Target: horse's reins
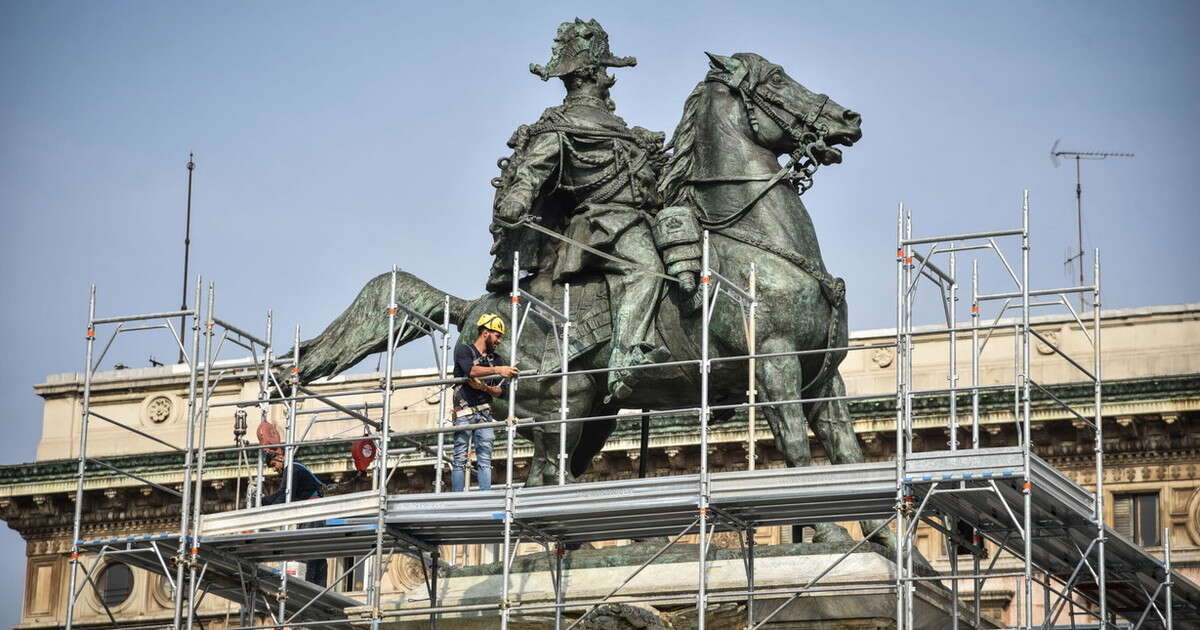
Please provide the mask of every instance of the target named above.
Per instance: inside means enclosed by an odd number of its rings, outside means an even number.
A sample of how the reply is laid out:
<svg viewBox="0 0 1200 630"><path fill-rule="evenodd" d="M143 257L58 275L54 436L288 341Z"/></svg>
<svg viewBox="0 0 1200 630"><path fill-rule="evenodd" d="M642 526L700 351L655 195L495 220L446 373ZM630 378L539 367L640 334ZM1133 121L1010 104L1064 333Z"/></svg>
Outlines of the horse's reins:
<svg viewBox="0 0 1200 630"><path fill-rule="evenodd" d="M821 131L818 120L830 98L825 94L820 105L809 118L792 111L781 101L763 96L754 85L749 91L742 86L750 78L746 76L738 86L731 86L738 92L751 120L754 121L754 107L764 112L799 148L791 153L788 162L775 173L760 190L737 211L719 219L709 219L698 215L700 223L709 230L718 230L730 227L739 221L775 186L787 176L796 188L797 194L801 194L811 187L813 176L819 167L819 161L812 155L811 148L820 137L815 133L796 128L794 124L786 122L775 108L780 108L795 120L802 122L805 127ZM762 181L765 177L761 175L753 176L748 175L688 180L689 182L700 183L753 181ZM757 136L757 124L751 124ZM717 78L710 81L720 82Z"/></svg>

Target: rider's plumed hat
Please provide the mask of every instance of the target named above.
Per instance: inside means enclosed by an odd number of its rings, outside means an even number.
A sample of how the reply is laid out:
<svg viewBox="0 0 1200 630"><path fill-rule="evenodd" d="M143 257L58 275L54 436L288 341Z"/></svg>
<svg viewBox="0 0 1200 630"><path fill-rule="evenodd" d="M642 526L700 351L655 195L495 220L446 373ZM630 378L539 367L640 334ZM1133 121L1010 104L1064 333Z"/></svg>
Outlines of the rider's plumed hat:
<svg viewBox="0 0 1200 630"><path fill-rule="evenodd" d="M545 81L552 77L561 77L589 67L621 67L634 66L637 62L635 57L614 57L609 48L608 35L595 19L585 22L577 18L572 22L564 22L558 28L552 48L551 58L545 66L530 64L530 71L540 77Z"/></svg>

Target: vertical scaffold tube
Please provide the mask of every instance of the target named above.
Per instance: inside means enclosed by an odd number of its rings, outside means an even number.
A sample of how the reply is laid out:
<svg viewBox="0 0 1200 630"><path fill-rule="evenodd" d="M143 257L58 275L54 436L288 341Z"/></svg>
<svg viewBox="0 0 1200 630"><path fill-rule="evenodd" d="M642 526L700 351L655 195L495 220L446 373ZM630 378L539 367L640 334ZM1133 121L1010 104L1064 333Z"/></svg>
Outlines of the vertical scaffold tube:
<svg viewBox="0 0 1200 630"><path fill-rule="evenodd" d="M1163 536L1165 571L1164 595L1165 603L1164 609L1166 625L1166 630L1173 630L1172 593L1173 580L1172 569L1172 558L1171 527L1166 527L1163 532Z"/></svg>
<svg viewBox="0 0 1200 630"><path fill-rule="evenodd" d="M1108 617L1106 583L1106 563L1105 548L1107 536L1104 527L1105 508L1103 427L1102 400L1102 332L1101 309L1102 300L1101 285L1100 251L1097 247L1094 251L1093 264L1093 289L1094 369L1094 383L1093 408L1095 431L1095 473L1096 483L1094 495L1095 507L1094 517L1097 527L1097 573L1100 626L1102 630L1107 627Z"/></svg>
<svg viewBox="0 0 1200 630"><path fill-rule="evenodd" d="M950 438L949 443L950 451L958 450L959 437L958 433L959 427L957 412L957 383L958 379L957 362L957 311L958 291L956 261L956 252L949 252L948 273L952 281L949 287L947 299L947 306L949 333L948 355L949 413ZM958 581L952 581L952 589L957 593ZM956 597L951 603L957 605ZM957 617L955 617L955 627L957 627Z"/></svg>
<svg viewBox="0 0 1200 630"><path fill-rule="evenodd" d="M202 502L204 468L206 461L206 433L211 391L211 366L214 359L212 345L214 320L215 286L210 282L206 310L204 316L204 362L199 410L196 415L199 425L199 432L196 444L197 454L191 518L191 538L195 541L199 540ZM196 595L199 590L198 577L198 542L193 542L189 547L188 609L186 619L186 628L191 629L194 623Z"/></svg>
<svg viewBox="0 0 1200 630"><path fill-rule="evenodd" d="M1032 528L1031 497L1032 484L1031 465L1032 442L1031 444L1030 367L1029 339L1030 327L1029 254L1030 250L1029 233L1029 213L1028 190L1024 190L1022 202L1022 252L1021 363L1021 411L1023 438L1023 462L1024 480L1023 487L1024 569L1024 600L1023 604L1024 614L1023 626L1031 630L1033 625L1032 539L1034 535Z"/></svg>
<svg viewBox="0 0 1200 630"><path fill-rule="evenodd" d="M283 481L286 491L283 499L285 504L291 504L293 492L293 465L295 458L295 429L297 405L297 397L299 393L299 366L300 328L298 324L294 329L293 338L292 364L289 370L290 394L286 404L284 462ZM280 589L278 609L278 618L280 622L286 619L286 608L288 585L287 560L281 561L280 580L281 585ZM289 529L293 526L285 526L284 530Z"/></svg>
<svg viewBox="0 0 1200 630"><path fill-rule="evenodd" d="M706 229L703 236L701 292L702 302L702 321L700 377L700 463L698 497L699 527L698 547L699 551L698 572L697 625L698 630L705 630L705 614L707 597L706 569L707 547L708 475L709 383L709 329L711 317L710 290L711 279L710 258L710 235Z"/></svg>
<svg viewBox="0 0 1200 630"><path fill-rule="evenodd" d="M260 420L267 420L269 416L270 403L266 402L271 398L271 371L273 363L273 312L268 309L266 323L266 334L265 339L267 343L264 353L260 389ZM247 507L261 506L264 471L264 463L263 452L261 448L255 451L257 455L255 491L252 505L248 495Z"/></svg>
<svg viewBox="0 0 1200 630"><path fill-rule="evenodd" d="M501 628L507 630L510 617L510 583L513 509L514 505L513 468L515 425L515 405L518 380L514 378L509 380L508 405L506 424L506 470L504 528L502 570ZM520 327L518 322L520 297L519 292L519 252L514 252L512 275L510 322L509 326L513 331L510 343L510 365L516 367Z"/></svg>
<svg viewBox="0 0 1200 630"><path fill-rule="evenodd" d="M896 241L897 245L896 288L896 339L895 356L896 388L895 453L897 469L896 523L897 533L896 563L894 569L896 581L896 625L899 630L905 629L904 586L904 552L908 549L905 514L905 491L904 476L905 464L904 415L904 346L903 342L904 320L904 308L906 296L906 276L905 272L906 248L902 243L904 236L904 204L900 203L897 210Z"/></svg>
<svg viewBox="0 0 1200 630"><path fill-rule="evenodd" d="M751 357L748 362L748 389L747 394L749 406L747 412L748 435L747 440L747 454L748 470L752 471L756 469L756 369L756 320L757 312L756 289L757 281L756 264L751 262L749 280L749 293L751 300L749 308L747 339L748 353ZM752 610L752 598L749 604Z"/></svg>
<svg viewBox="0 0 1200 630"><path fill-rule="evenodd" d="M387 311L388 325L388 332L383 393L383 405L376 453L378 505L376 528L376 537L371 564L372 580L372 587L368 594L371 611L371 626L373 630L378 630L382 620L382 591L384 535L386 527L388 465L390 442L390 423L395 353L397 340L396 321L397 310L396 293L398 268L393 265L390 281L389 300Z"/></svg>
<svg viewBox="0 0 1200 630"><path fill-rule="evenodd" d="M747 603L747 628L753 628L755 620L755 598L754 593L756 584L755 575L755 555L756 551L755 534L755 528L752 526L746 530L747 540L746 550L747 556L747 588L748 592Z"/></svg>
<svg viewBox="0 0 1200 630"><path fill-rule="evenodd" d="M190 367L185 446L185 458L182 483L180 541L177 562L174 598L174 628L181 628L184 593L184 568L186 564L186 551L197 542L189 538L191 512L190 507L190 480L194 464L195 421L199 413L197 406L198 369L200 338L200 318L199 305L201 301L203 280L198 276L195 292L195 301L196 307L192 314L192 359Z"/></svg>
<svg viewBox="0 0 1200 630"><path fill-rule="evenodd" d="M562 324L561 355L560 363L561 367L560 418L564 422L558 426L559 439L558 466L558 485L564 485L566 480L567 457L566 450L566 421L568 417L568 373L570 320L570 284L566 283L563 290L563 308L562 313L565 318Z"/></svg>
<svg viewBox="0 0 1200 630"><path fill-rule="evenodd" d="M440 348L441 358L439 377L441 381L447 380L449 375L449 353L450 295L444 295L442 324L443 328ZM440 493L443 489L444 451L445 439L445 433L439 432L437 436L437 460L435 466L435 480L434 489L435 493ZM439 392L438 423L438 429L447 421L449 408L448 397L451 390L449 386L443 384Z"/></svg>
<svg viewBox="0 0 1200 630"><path fill-rule="evenodd" d="M915 288L913 262L913 249L911 245L906 248L904 266L904 323L904 396L904 436L903 447L905 454L905 463L912 452L913 426L912 396L913 384L913 315L912 310L914 299L909 287ZM915 627L914 594L915 584L913 580L914 573L913 550L911 545L915 544L915 529L918 521L910 519L906 527L908 548L904 556L904 566L905 628L911 630ZM911 210L907 210L904 215L904 239L912 239L912 219ZM911 500L911 489L906 489L909 495L905 500Z"/></svg>
<svg viewBox="0 0 1200 630"><path fill-rule="evenodd" d="M554 571L555 589L555 630L561 630L563 618L563 604L565 600L565 581L563 578L563 558L565 551L562 543L556 543L554 551L554 561L555 567Z"/></svg>
<svg viewBox="0 0 1200 630"><path fill-rule="evenodd" d="M73 614L76 597L75 593L80 562L78 545L81 535L81 527L84 481L86 470L86 455L92 375L92 362L95 338L95 330L94 325L96 292L95 285L91 285L89 296L89 311L85 339L86 348L85 353L84 379L81 406L81 421L77 467L76 486L73 522L72 549L70 556L70 570L69 589L67 594L66 629L71 630L73 626ZM175 627L178 628L179 617L176 612Z"/></svg>
<svg viewBox="0 0 1200 630"><path fill-rule="evenodd" d="M949 392L949 414L950 436L949 446L951 451L959 450L959 424L957 412L957 385L958 381L957 356L957 316L958 288L956 261L957 253L952 250L949 254L948 273L951 279L947 300L947 312L949 316L949 366L948 370ZM951 564L951 604L952 630L958 630L960 610L960 582L957 578L959 565L957 550L959 545L950 537L946 536L948 558ZM951 524L957 522L952 517L948 517ZM951 526L950 530L955 532L955 527ZM965 485L960 482L960 488Z"/></svg>
<svg viewBox="0 0 1200 630"><path fill-rule="evenodd" d="M972 260L972 294L971 311L972 375L972 449L980 449L980 439L979 426L980 422L979 411L980 364L978 328L979 323L978 280L978 260Z"/></svg>

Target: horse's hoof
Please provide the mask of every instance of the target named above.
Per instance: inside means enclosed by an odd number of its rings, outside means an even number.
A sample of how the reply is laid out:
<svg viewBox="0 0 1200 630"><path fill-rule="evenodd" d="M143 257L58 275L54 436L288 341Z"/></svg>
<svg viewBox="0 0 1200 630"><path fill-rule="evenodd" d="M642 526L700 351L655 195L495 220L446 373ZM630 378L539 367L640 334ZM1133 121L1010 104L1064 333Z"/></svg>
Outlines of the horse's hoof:
<svg viewBox="0 0 1200 630"><path fill-rule="evenodd" d="M814 528L815 530L812 542L817 543L828 543L853 542L853 539L845 528L833 523L819 523Z"/></svg>

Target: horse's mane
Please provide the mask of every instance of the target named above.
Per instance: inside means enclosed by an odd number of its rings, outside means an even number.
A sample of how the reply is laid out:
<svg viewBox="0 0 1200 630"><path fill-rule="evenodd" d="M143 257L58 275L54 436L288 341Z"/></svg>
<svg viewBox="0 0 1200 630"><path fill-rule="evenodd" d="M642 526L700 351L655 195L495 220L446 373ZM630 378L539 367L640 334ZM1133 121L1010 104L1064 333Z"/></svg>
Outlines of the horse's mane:
<svg viewBox="0 0 1200 630"><path fill-rule="evenodd" d="M657 188L665 206L679 205L691 197L691 187L688 183L690 178L694 161L694 145L696 137L696 130L695 126L699 101L705 85L703 81L695 87L686 100L682 117L667 148L673 151L665 167Z"/></svg>

